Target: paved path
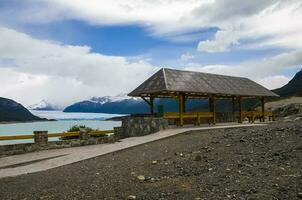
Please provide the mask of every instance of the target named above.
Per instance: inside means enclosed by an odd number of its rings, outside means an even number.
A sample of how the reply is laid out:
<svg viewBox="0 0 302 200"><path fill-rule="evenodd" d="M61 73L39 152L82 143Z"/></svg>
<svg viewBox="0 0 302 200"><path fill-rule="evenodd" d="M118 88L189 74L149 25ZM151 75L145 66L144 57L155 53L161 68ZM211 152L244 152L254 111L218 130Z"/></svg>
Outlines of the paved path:
<svg viewBox="0 0 302 200"><path fill-rule="evenodd" d="M6 157L0 158L0 178L16 176L24 174L32 173L46 170L66 165L91 158L110 153L146 143L154 141L176 135L187 131L196 130L203 130L216 129L231 128L240 127L255 126L266 125L264 124L240 124L230 123L228 124L221 124L214 126L181 128L169 129L152 134L144 136L138 137L134 137L122 139L120 142L104 144L84 146L80 147L69 148L48 150Z"/></svg>

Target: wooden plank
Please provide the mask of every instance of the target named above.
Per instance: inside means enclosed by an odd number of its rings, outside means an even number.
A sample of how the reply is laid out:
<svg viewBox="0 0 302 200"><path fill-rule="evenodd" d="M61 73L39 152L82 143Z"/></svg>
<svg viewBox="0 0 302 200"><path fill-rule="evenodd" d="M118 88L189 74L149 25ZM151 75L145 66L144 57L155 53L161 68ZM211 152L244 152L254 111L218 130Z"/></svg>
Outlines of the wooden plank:
<svg viewBox="0 0 302 200"><path fill-rule="evenodd" d="M213 118L214 115L213 112L185 112L182 114L183 118ZM177 112L167 112L165 113L164 114L164 118L169 119L180 119L180 114Z"/></svg>
<svg viewBox="0 0 302 200"><path fill-rule="evenodd" d="M20 135L4 136L0 136L0 141L9 140L29 139L34 139L34 135L32 134L30 135ZM79 131L77 132L72 132L56 133L52 133L48 134L48 137L66 137L75 136L79 136L80 132ZM92 136L105 135L109 133L114 133L114 130L101 130L97 131L93 131L88 134Z"/></svg>
<svg viewBox="0 0 302 200"><path fill-rule="evenodd" d="M0 136L0 141L7 140L12 140L27 139L33 139L34 137L34 135L14 135L12 136Z"/></svg>
<svg viewBox="0 0 302 200"><path fill-rule="evenodd" d="M94 136L103 135L107 135L109 133L114 133L114 130L103 130L99 131L94 131L89 133L89 135Z"/></svg>
<svg viewBox="0 0 302 200"><path fill-rule="evenodd" d="M50 133L49 132L48 137L66 137L70 136L68 137L73 136L79 136L79 131L75 132L71 132L59 133Z"/></svg>

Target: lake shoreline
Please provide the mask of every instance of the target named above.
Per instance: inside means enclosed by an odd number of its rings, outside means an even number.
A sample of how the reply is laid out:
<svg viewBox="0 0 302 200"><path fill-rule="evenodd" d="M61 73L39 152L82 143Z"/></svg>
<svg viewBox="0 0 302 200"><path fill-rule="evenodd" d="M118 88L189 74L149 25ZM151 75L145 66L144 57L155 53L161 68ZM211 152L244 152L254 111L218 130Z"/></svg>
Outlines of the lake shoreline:
<svg viewBox="0 0 302 200"><path fill-rule="evenodd" d="M48 131L48 133L60 133L66 131L75 125L84 125L91 128L95 129L104 130L110 130L114 127L120 126L122 124L118 121L110 121L104 120L118 115L98 114L83 113L69 114L63 113L60 111L30 111L34 114L42 118L54 119L52 120L46 120L20 121L0 122L0 136L23 135L33 134L34 131ZM0 141L0 145L3 145L33 142L34 141L22 140L8 140L6 141Z"/></svg>
<svg viewBox="0 0 302 200"><path fill-rule="evenodd" d="M53 121L59 121L55 119L42 119L44 120L39 120L25 121L0 121L0 124L12 124L27 123L42 122Z"/></svg>

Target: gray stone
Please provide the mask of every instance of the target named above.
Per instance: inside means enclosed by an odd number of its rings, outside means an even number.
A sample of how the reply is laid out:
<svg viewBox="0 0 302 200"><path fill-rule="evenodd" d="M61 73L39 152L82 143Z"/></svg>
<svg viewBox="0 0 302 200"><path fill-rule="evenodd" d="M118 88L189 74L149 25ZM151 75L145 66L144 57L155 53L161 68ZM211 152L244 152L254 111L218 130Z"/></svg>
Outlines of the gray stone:
<svg viewBox="0 0 302 200"><path fill-rule="evenodd" d="M80 129L79 138L81 140L88 140L90 137L88 130L86 128L82 128Z"/></svg>
<svg viewBox="0 0 302 200"><path fill-rule="evenodd" d="M158 162L159 161L155 160L153 161L152 162L153 166L154 165L158 163Z"/></svg>
<svg viewBox="0 0 302 200"><path fill-rule="evenodd" d="M200 155L196 155L194 159L194 161L201 161L201 156Z"/></svg>
<svg viewBox="0 0 302 200"><path fill-rule="evenodd" d="M147 180L146 179L144 175L139 175L138 177L137 175L138 180L143 181Z"/></svg>
<svg viewBox="0 0 302 200"><path fill-rule="evenodd" d="M80 140L72 140L71 142L71 146L74 147L81 146L81 144Z"/></svg>
<svg viewBox="0 0 302 200"><path fill-rule="evenodd" d="M136 196L134 195L129 195L127 199L130 200L135 200L136 198Z"/></svg>
<svg viewBox="0 0 302 200"><path fill-rule="evenodd" d="M48 141L48 131L35 131L33 132L34 136L34 142L38 145L42 145L40 146L47 145Z"/></svg>

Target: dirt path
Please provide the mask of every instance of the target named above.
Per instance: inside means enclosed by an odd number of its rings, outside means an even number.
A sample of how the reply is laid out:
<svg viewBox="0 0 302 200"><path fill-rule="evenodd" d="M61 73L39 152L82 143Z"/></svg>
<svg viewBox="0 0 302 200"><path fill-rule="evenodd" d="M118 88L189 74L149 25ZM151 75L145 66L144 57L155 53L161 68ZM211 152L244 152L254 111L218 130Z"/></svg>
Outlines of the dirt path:
<svg viewBox="0 0 302 200"><path fill-rule="evenodd" d="M278 123L262 127L257 127L199 131L191 132L117 152L42 172L10 178L0 179L0 199L125 199L129 198L144 199L265 199L302 199L302 123Z"/></svg>

